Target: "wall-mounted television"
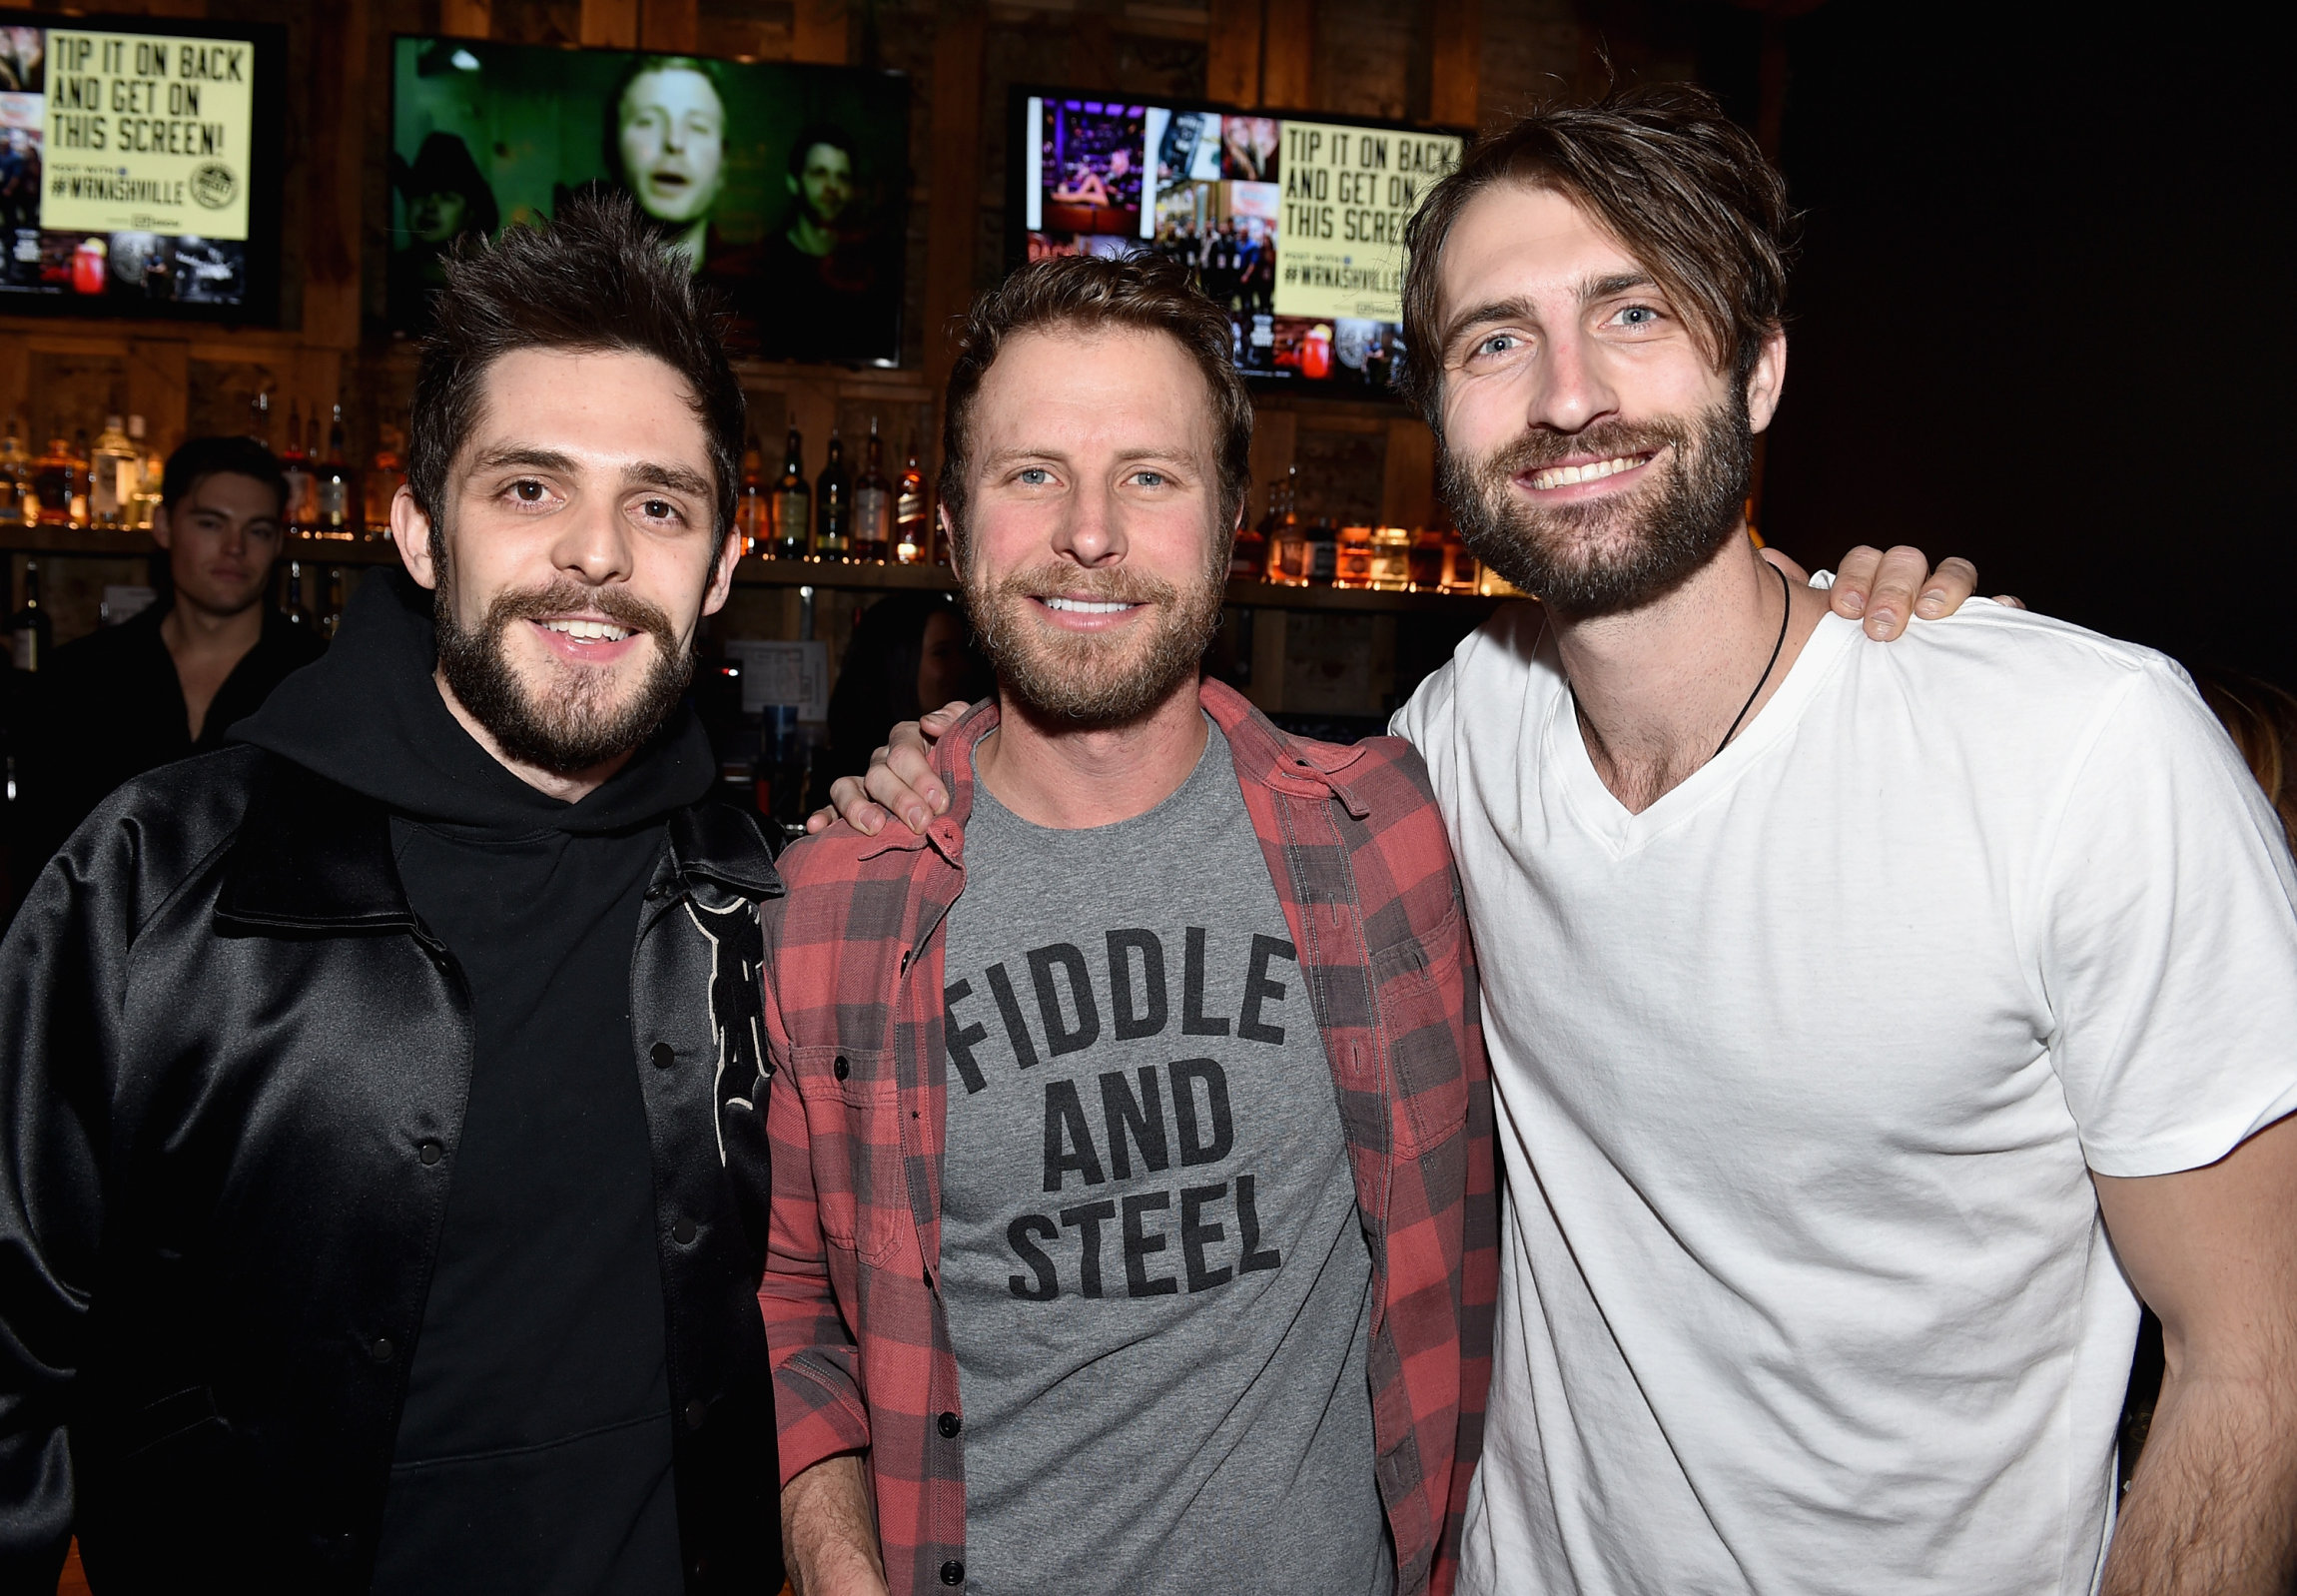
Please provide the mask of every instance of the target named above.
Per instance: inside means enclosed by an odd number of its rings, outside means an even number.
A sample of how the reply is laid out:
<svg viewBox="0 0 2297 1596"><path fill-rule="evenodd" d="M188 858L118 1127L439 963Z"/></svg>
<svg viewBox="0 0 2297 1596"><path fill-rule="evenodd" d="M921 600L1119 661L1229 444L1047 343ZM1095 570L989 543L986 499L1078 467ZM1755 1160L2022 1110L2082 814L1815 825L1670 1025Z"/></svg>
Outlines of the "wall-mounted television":
<svg viewBox="0 0 2297 1596"><path fill-rule="evenodd" d="M546 217L570 194L596 184L627 190L732 314L738 355L891 367L900 360L910 86L902 74L839 67L495 43L446 37L396 37L393 46L387 318L394 331L419 333L445 256L464 237Z"/></svg>
<svg viewBox="0 0 2297 1596"><path fill-rule="evenodd" d="M268 323L277 318L283 28L267 24L229 24L164 17L63 16L0 9L0 313Z"/></svg>
<svg viewBox="0 0 2297 1596"><path fill-rule="evenodd" d="M1399 368L1403 227L1433 182L1458 165L1466 140L1460 131L1332 116L1255 112L1197 102L1152 100L1021 87L1012 94L1007 242L1010 265L1054 255L1159 253L1189 264L1206 293L1229 313L1238 366L1255 382L1356 399L1386 395Z"/></svg>

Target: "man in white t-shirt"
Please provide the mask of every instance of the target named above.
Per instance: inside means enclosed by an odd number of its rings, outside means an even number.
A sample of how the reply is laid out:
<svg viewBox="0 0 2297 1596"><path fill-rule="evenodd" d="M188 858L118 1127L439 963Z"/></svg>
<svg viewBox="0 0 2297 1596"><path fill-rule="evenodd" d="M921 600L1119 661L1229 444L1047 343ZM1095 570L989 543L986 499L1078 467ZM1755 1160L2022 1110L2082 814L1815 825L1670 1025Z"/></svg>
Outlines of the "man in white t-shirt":
<svg viewBox="0 0 2297 1596"><path fill-rule="evenodd" d="M1743 530L1752 441L1780 401L1786 205L1780 180L1706 95L1665 87L1527 119L1474 152L1414 220L1406 312L1413 393L1443 442L1447 492L1471 547L1546 604L1503 610L1395 718L1428 761L1464 881L1479 956L1506 1174L1499 1316L1485 1456L1469 1505L1460 1589L1473 1593L2258 1593L2288 1589L2297 1538L2297 885L2278 821L2179 668L2154 652L1982 601L1882 647L1756 557ZM2169 1365L2150 1439L2114 1529L2114 1438L2141 1295L2164 1319ZM1941 417L1940 470L1972 442Z"/></svg>

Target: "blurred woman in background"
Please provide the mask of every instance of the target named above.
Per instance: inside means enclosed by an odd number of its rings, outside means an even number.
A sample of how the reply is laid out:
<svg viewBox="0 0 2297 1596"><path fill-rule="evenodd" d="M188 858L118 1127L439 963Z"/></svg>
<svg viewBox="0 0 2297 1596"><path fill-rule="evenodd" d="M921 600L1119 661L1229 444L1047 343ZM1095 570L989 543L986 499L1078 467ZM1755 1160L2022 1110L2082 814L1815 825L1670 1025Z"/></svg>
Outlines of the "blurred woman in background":
<svg viewBox="0 0 2297 1596"><path fill-rule="evenodd" d="M2195 681L2206 703L2222 722L2277 813L2297 849L2297 696L2273 683L2240 673L2206 668L2194 671Z"/></svg>
<svg viewBox="0 0 2297 1596"><path fill-rule="evenodd" d="M953 594L895 593L879 600L859 617L829 704L827 749L814 762L808 804L816 808L827 803L830 786L839 776L864 774L873 751L885 742L894 724L956 699L971 701L987 693L991 680L985 660L973 649L968 626Z"/></svg>

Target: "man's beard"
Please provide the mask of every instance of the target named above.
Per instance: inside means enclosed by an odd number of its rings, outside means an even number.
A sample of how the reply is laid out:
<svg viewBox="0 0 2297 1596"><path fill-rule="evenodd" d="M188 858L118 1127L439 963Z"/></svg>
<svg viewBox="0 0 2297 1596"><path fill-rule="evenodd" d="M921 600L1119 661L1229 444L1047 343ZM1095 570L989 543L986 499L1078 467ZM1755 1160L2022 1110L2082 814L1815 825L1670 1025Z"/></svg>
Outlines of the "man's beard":
<svg viewBox="0 0 2297 1596"><path fill-rule="evenodd" d="M1467 546L1499 574L1560 612L1583 617L1630 611L1661 597L1707 563L1738 527L1750 481L1753 433L1743 396L1725 401L1693 419L1671 418L1646 422L1602 421L1576 433L1531 432L1478 460L1444 453L1441 484ZM1663 475L1619 495L1543 508L1527 503L1511 478L1577 456L1607 459L1656 451L1673 447Z"/></svg>
<svg viewBox="0 0 2297 1596"><path fill-rule="evenodd" d="M994 585L978 581L970 569L964 582L967 607L980 645L995 669L1001 689L1031 714L1077 728L1107 728L1136 721L1164 701L1183 680L1192 680L1220 619L1225 583L1211 572L1185 592L1151 575L1127 568L1082 569L1072 564L1052 562L1012 574ZM1096 601L1154 604L1159 614L1104 632L1065 632L1046 626L1031 614L1034 596L1048 592Z"/></svg>
<svg viewBox="0 0 2297 1596"><path fill-rule="evenodd" d="M691 653L672 644L674 628L664 611L624 589L586 586L562 577L546 588L497 594L477 628L464 629L455 617L450 581L441 581L434 606L438 664L451 692L509 759L569 777L634 751L663 723L685 692L692 673ZM618 706L613 700L614 671L550 662L543 687L530 689L510 660L505 640L512 625L574 613L592 613L653 638L655 656L642 679Z"/></svg>

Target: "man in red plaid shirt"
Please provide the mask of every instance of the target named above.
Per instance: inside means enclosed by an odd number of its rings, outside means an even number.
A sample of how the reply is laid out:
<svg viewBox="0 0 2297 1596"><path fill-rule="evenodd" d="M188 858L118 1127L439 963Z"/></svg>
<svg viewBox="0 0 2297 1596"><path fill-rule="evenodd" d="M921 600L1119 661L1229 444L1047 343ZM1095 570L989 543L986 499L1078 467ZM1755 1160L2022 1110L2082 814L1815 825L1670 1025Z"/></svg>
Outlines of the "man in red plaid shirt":
<svg viewBox="0 0 2297 1596"><path fill-rule="evenodd" d="M1394 738L1342 748L1290 738L1197 667L1217 622L1247 471L1251 408L1230 361L1227 322L1166 263L1073 258L1029 267L975 308L950 387L942 493L973 617L1000 686L941 742L935 765L954 802L923 834L832 827L792 847L765 928L775 1194L763 1302L777 1385L786 1544L806 1596L926 1590L1417 1594L1449 1590L1466 1484L1478 1456L1496 1265L1491 1111L1458 883L1420 760Z"/></svg>

